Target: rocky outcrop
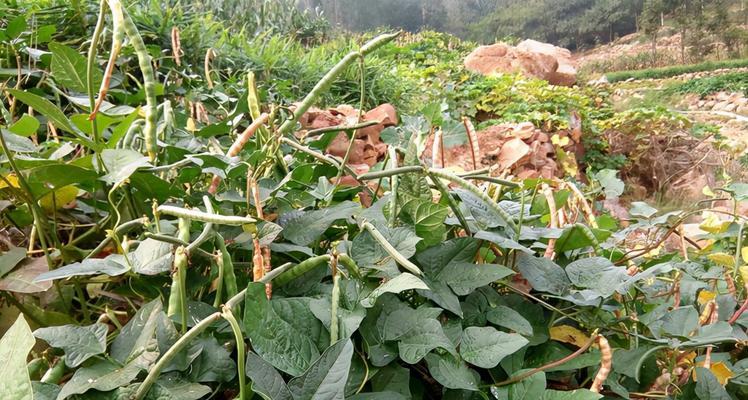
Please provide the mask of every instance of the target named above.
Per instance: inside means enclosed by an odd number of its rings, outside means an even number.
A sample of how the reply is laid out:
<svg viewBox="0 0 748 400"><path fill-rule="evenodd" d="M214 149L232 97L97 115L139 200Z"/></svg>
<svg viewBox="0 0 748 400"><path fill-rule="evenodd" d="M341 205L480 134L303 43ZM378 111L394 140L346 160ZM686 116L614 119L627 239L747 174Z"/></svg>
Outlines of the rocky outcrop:
<svg viewBox="0 0 748 400"><path fill-rule="evenodd" d="M569 50L548 44L530 40L526 40L515 47L502 43L486 46L480 46L468 55L464 61L464 65L468 70L488 76L506 73L520 73L524 75L545 80L552 84L557 85L572 86L576 81L576 69Z"/></svg>

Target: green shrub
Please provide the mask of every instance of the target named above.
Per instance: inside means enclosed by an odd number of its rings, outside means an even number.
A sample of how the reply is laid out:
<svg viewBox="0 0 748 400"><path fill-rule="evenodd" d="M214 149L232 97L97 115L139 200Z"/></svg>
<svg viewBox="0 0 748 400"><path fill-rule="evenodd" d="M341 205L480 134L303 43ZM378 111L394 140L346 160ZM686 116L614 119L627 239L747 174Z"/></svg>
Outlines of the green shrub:
<svg viewBox="0 0 748 400"><path fill-rule="evenodd" d="M730 73L727 74L690 80L668 89L669 92L683 94L692 93L697 94L703 98L711 94L722 91L733 92L740 92L748 94L748 74L744 73Z"/></svg>
<svg viewBox="0 0 748 400"><path fill-rule="evenodd" d="M612 83L616 82L625 81L629 79L659 79L671 77L688 73L711 71L721 69L741 68L748 67L748 59L735 59L737 60L710 61L697 64L672 66L670 67L656 68L641 70L612 72L605 75L608 81Z"/></svg>

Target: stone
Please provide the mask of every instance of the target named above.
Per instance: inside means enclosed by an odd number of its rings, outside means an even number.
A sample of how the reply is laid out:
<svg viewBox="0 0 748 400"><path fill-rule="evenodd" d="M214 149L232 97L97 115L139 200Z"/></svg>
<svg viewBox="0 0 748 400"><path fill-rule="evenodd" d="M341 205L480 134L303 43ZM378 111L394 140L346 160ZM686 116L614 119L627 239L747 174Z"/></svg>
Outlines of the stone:
<svg viewBox="0 0 748 400"><path fill-rule="evenodd" d="M479 46L465 58L464 65L468 70L488 76L509 73L520 73L527 76L545 80L552 84L570 86L576 83L576 70L568 50L544 43L533 41L526 41L520 44L522 47L515 47L502 43L486 46Z"/></svg>

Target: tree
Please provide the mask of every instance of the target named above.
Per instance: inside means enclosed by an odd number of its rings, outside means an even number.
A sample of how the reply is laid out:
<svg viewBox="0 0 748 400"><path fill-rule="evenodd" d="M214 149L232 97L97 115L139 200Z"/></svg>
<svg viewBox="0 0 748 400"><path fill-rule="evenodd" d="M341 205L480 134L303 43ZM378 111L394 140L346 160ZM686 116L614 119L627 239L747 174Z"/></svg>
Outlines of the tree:
<svg viewBox="0 0 748 400"><path fill-rule="evenodd" d="M664 7L663 0L645 0L640 18L639 26L641 27L645 34L651 37L652 43L652 55L653 61L656 60L657 54L657 37L661 24L661 16L664 11Z"/></svg>

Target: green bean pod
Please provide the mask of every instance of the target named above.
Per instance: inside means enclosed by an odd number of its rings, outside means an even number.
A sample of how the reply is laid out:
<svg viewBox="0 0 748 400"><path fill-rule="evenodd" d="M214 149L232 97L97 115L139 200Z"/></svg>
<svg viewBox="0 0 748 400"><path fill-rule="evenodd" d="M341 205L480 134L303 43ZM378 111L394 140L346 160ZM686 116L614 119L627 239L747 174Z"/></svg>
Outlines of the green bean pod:
<svg viewBox="0 0 748 400"><path fill-rule="evenodd" d="M146 151L152 163L156 163L158 150L157 143L157 115L156 92L156 82L150 56L141 36L136 26L128 14L124 12L120 0L108 0L114 16L117 12L122 14L122 23L124 31L131 43L137 56L143 79L143 83L145 94L146 104L144 108L145 112L145 121L144 134Z"/></svg>
<svg viewBox="0 0 748 400"><path fill-rule="evenodd" d="M216 279L216 285L215 296L213 306L218 309L222 303L223 294L224 278L224 268L223 261L219 262L219 258L214 258L211 262L211 267L218 269L218 275Z"/></svg>
<svg viewBox="0 0 748 400"><path fill-rule="evenodd" d="M592 246L597 253L600 249L600 245L599 241L592 230L586 225L577 222L574 226L580 229L585 237L592 242Z"/></svg>
<svg viewBox="0 0 748 400"><path fill-rule="evenodd" d="M165 205L162 205L157 208L158 213L207 223L211 223L219 225L233 225L235 226L255 223L257 221L251 217L229 216L208 213L197 210Z"/></svg>
<svg viewBox="0 0 748 400"><path fill-rule="evenodd" d="M339 334L339 323L338 310L340 298L340 274L334 271L333 276L333 286L331 296L331 309L330 332L330 341L331 345L335 344L338 340Z"/></svg>
<svg viewBox="0 0 748 400"><path fill-rule="evenodd" d="M219 271L223 271L223 283L228 297L234 297L238 292L238 288L237 281L233 264L230 253L229 253L225 244L224 238L217 234L216 236L215 243L221 254L216 260L219 267Z"/></svg>
<svg viewBox="0 0 748 400"><path fill-rule="evenodd" d="M361 279L362 277L359 267L356 263L351 257L346 254L339 254L338 257L339 264L344 266L350 275L357 279Z"/></svg>
<svg viewBox="0 0 748 400"><path fill-rule="evenodd" d="M273 285L276 287L280 287L285 285L297 278L312 270L325 264L331 259L331 255L322 255L307 259L283 273L273 280Z"/></svg>
<svg viewBox="0 0 748 400"><path fill-rule="evenodd" d="M176 249L174 257L172 281L168 304L167 315L171 317L179 313L181 318L182 328L182 332L186 331L187 323L187 307L186 284L186 272L188 264L187 255L183 246L181 246Z"/></svg>
<svg viewBox="0 0 748 400"><path fill-rule="evenodd" d="M58 359L56 364L46 371L42 377L40 381L43 383L47 383L58 384L62 379L64 375L66 367L65 356Z"/></svg>

